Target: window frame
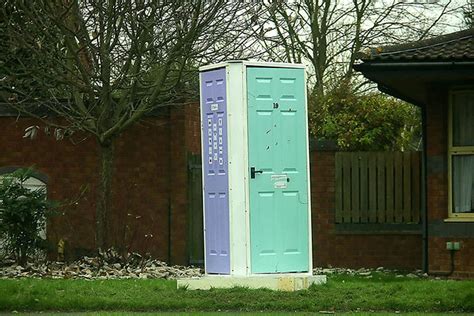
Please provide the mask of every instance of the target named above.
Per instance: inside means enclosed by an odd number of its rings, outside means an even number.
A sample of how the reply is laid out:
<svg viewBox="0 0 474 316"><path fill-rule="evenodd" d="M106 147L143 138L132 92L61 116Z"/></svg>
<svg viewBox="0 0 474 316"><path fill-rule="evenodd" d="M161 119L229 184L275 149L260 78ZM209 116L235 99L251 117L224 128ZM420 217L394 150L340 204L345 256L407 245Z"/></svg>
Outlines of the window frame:
<svg viewBox="0 0 474 316"><path fill-rule="evenodd" d="M453 100L456 94L464 93L468 92L474 94L474 87L470 87L468 88L460 88L454 89L449 92L448 113L448 220L470 221L474 221L474 212L470 213L457 213L453 212L453 156L470 155L474 155L474 146L453 146Z"/></svg>

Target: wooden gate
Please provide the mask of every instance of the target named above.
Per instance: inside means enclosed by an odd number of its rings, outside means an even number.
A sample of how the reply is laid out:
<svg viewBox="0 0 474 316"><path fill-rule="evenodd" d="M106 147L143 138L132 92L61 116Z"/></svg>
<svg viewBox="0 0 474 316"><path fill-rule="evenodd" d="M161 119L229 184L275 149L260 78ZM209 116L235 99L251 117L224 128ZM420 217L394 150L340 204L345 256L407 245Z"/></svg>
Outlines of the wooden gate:
<svg viewBox="0 0 474 316"><path fill-rule="evenodd" d="M420 190L421 176L420 152L338 152L335 157L336 191L336 223L420 223Z"/></svg>
<svg viewBox="0 0 474 316"><path fill-rule="evenodd" d="M187 244L188 246L188 262L192 265L203 266L204 262L203 222L202 195L202 181L201 156L192 154L188 156L188 232L187 236L188 240Z"/></svg>

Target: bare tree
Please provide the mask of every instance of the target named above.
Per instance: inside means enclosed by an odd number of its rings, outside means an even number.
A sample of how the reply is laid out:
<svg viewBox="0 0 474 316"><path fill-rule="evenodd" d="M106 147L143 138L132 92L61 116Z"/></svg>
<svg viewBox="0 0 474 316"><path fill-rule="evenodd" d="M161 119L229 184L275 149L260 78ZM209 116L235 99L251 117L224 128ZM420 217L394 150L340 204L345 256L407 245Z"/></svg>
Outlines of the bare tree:
<svg viewBox="0 0 474 316"><path fill-rule="evenodd" d="M107 235L107 218L110 208L111 179L113 171L114 141L121 133L157 107L173 103L185 83L189 74L196 75L193 71L197 62L214 59L240 57L252 42L244 38L251 28L246 18L248 5L237 1L229 3L223 0L211 1L198 0L189 1L111 0L106 1L84 0L63 0L39 1L7 0L1 12L0 21L2 29L1 94L9 105L22 112L40 119L46 123L70 131L83 131L95 137L100 149L101 173L98 191L96 241L99 249L109 246Z"/></svg>
<svg viewBox="0 0 474 316"><path fill-rule="evenodd" d="M466 0L466 1L462 7L464 23L468 28L473 28L474 26L474 0Z"/></svg>
<svg viewBox="0 0 474 316"><path fill-rule="evenodd" d="M450 20L446 17L458 8L452 5L450 0L446 2L432 2L389 0L295 0L293 1L274 1L266 4L259 36L269 58L290 62L308 62L312 67L313 92L322 96L327 88L333 86L342 80L350 80L353 75L352 67L356 58L356 53L366 46L386 45L421 39L433 34L440 33Z"/></svg>

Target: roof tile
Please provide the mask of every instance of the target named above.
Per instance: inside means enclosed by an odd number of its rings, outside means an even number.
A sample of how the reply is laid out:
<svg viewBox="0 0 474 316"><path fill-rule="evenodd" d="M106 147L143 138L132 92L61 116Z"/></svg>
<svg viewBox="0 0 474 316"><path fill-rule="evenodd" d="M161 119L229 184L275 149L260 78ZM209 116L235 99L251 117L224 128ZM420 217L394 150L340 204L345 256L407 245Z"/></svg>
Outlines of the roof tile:
<svg viewBox="0 0 474 316"><path fill-rule="evenodd" d="M429 39L405 44L381 47L371 49L365 52L360 52L357 57L364 61L435 61L466 60L474 60L474 28L471 29L435 37Z"/></svg>

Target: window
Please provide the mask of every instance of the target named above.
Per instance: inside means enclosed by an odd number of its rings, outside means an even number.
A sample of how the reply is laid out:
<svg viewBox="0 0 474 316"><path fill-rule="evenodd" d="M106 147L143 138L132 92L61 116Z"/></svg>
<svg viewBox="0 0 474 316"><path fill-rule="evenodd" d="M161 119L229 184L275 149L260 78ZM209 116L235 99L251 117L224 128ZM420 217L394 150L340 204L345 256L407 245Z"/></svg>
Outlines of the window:
<svg viewBox="0 0 474 316"><path fill-rule="evenodd" d="M449 113L449 147L448 151L449 175L449 216L456 218L472 218L474 221L474 90L469 91L455 91L451 93Z"/></svg>

